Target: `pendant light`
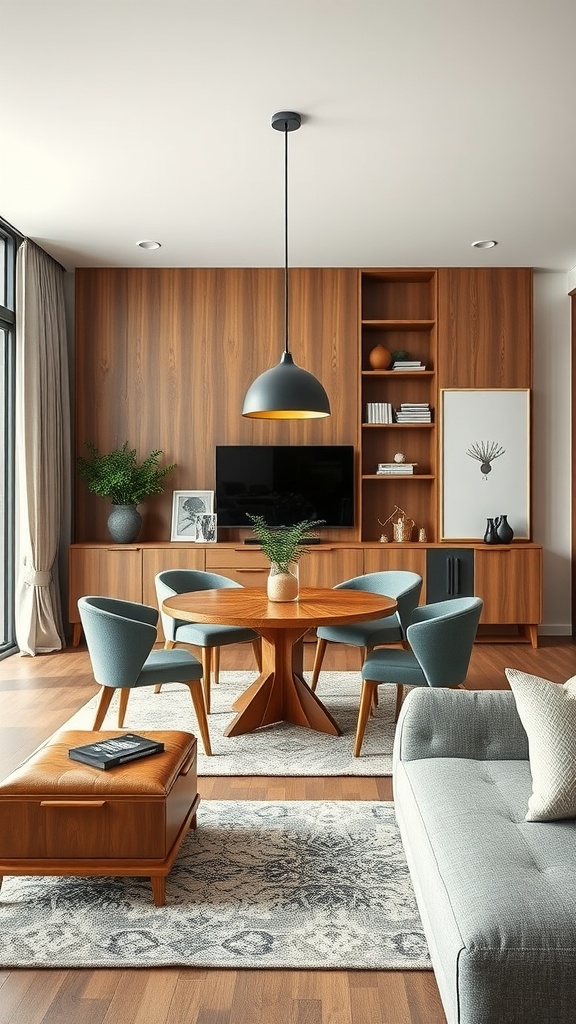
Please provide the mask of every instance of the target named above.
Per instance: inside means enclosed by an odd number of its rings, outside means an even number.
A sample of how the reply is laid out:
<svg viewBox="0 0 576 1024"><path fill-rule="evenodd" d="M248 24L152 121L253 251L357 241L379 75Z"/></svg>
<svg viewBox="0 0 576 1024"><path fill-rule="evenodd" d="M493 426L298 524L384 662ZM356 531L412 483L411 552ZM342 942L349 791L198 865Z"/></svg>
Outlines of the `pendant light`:
<svg viewBox="0 0 576 1024"><path fill-rule="evenodd" d="M307 419L325 417L331 415L328 397L321 383L310 373L295 364L289 351L288 339L289 303L288 248L288 133L301 127L301 118L299 113L285 111L272 115L271 126L285 134L284 182L284 206L285 250L284 275L284 351L279 364L263 373L252 383L245 396L242 415L249 418L264 419Z"/></svg>

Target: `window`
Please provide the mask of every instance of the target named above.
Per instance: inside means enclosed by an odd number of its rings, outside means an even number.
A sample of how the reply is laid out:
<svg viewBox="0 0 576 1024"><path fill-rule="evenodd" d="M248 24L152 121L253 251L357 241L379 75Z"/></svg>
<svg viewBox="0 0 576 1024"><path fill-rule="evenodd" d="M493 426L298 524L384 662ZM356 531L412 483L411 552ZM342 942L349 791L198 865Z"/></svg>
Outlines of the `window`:
<svg viewBox="0 0 576 1024"><path fill-rule="evenodd" d="M3 566L3 579L0 591L0 659L16 651L14 616L14 572L15 562L14 547L15 525L14 484L15 404L15 282L16 252L22 237L0 218L0 450L6 454L0 465L0 560Z"/></svg>

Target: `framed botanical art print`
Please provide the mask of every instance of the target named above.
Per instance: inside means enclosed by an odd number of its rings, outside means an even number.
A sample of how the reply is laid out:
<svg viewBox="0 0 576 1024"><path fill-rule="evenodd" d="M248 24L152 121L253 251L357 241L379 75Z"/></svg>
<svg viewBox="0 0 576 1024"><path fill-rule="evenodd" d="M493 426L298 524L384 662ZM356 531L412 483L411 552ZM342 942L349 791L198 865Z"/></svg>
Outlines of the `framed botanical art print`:
<svg viewBox="0 0 576 1024"><path fill-rule="evenodd" d="M446 389L441 392L442 466L441 539L479 540L484 537L488 519L505 515L517 539L530 540L530 391L526 389Z"/></svg>
<svg viewBox="0 0 576 1024"><path fill-rule="evenodd" d="M213 515L214 509L214 491L180 490L173 492L171 535L171 541L183 541L194 542L204 537L198 538L198 520L199 516Z"/></svg>

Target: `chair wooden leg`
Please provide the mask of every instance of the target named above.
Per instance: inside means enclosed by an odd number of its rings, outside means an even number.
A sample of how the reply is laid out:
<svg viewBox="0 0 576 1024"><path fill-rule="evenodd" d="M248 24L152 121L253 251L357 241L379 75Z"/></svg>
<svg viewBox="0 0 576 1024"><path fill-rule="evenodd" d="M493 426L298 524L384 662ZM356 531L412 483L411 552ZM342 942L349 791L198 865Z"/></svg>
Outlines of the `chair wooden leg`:
<svg viewBox="0 0 576 1024"><path fill-rule="evenodd" d="M257 667L258 673L262 673L262 644L261 639L259 636L256 640L252 641L252 647Z"/></svg>
<svg viewBox="0 0 576 1024"><path fill-rule="evenodd" d="M363 680L357 726L354 749L354 756L359 758L367 722L368 722L373 701L374 690L378 688L378 682L367 680Z"/></svg>
<svg viewBox="0 0 576 1024"><path fill-rule="evenodd" d="M130 694L130 688L125 687L120 689L119 699L118 720L118 727L122 729L126 714L128 702Z"/></svg>
<svg viewBox="0 0 576 1024"><path fill-rule="evenodd" d="M175 646L175 641L170 640L166 640L164 646L164 650L172 650ZM159 694L163 685L161 683L155 685L154 690L154 694Z"/></svg>
<svg viewBox="0 0 576 1024"><path fill-rule="evenodd" d="M113 696L116 691L115 687L109 687L103 686L101 691L100 698L97 708L92 728L95 731L99 731L109 707Z"/></svg>
<svg viewBox="0 0 576 1024"><path fill-rule="evenodd" d="M405 695L405 690L403 684L396 684L397 688L396 697L396 701L395 714L394 721L397 722Z"/></svg>
<svg viewBox="0 0 576 1024"><path fill-rule="evenodd" d="M212 755L212 751L205 705L202 684L200 680L192 680L187 685L189 686L193 703L204 748L205 753L208 757Z"/></svg>
<svg viewBox="0 0 576 1024"><path fill-rule="evenodd" d="M220 647L213 648L212 669L213 681L215 684L219 684L220 656Z"/></svg>
<svg viewBox="0 0 576 1024"><path fill-rule="evenodd" d="M327 646L328 641L318 637L317 642L310 687L312 691L316 690L317 683Z"/></svg>
<svg viewBox="0 0 576 1024"><path fill-rule="evenodd" d="M212 652L212 648L204 647L201 651L201 656L203 672L202 682L204 693L204 701L206 713L210 714L211 708L211 694L210 690L211 684Z"/></svg>

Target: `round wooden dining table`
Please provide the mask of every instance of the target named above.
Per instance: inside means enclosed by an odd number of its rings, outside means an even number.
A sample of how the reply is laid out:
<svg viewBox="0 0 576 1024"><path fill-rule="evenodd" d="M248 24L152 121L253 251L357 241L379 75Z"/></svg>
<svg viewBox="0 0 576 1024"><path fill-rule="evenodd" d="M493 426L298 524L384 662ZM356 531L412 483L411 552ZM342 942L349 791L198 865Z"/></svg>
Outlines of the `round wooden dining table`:
<svg viewBox="0 0 576 1024"><path fill-rule="evenodd" d="M303 675L303 637L310 628L325 625L335 625L384 617L395 612L397 605L394 599L364 591L321 588L301 588L298 600L289 602L270 602L264 589L247 587L193 592L170 597L163 602L163 611L174 618L184 621L247 626L262 636L262 672L231 707L238 714L224 732L228 736L235 736L283 721L334 735L342 734L339 726L306 682Z"/></svg>

